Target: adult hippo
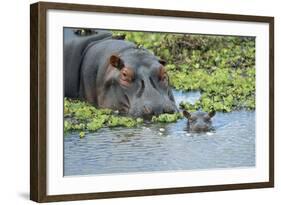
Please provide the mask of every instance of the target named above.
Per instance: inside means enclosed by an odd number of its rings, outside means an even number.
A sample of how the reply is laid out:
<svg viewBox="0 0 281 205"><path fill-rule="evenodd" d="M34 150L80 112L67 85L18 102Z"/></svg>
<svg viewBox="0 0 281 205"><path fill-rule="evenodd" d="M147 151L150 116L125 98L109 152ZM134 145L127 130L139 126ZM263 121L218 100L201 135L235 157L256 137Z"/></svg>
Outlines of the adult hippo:
<svg viewBox="0 0 281 205"><path fill-rule="evenodd" d="M143 48L139 48L133 43L123 40L113 38L111 33L103 31L95 31L90 36L75 36L70 40L65 40L64 45L64 93L65 97L83 99L101 108L108 108L137 117L149 117L153 115L158 115L162 113L173 113L178 111L175 102L169 83L168 76L164 68L165 62L159 59L147 50Z"/></svg>

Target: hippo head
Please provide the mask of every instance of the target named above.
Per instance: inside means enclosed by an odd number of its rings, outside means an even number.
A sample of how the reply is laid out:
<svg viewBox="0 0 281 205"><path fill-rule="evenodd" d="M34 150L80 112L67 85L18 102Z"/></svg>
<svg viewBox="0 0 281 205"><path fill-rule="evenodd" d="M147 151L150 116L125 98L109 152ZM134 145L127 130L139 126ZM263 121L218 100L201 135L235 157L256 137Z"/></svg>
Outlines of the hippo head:
<svg viewBox="0 0 281 205"><path fill-rule="evenodd" d="M183 114L188 120L188 127L189 131L194 132L206 132L211 130L212 129L212 125L211 118L215 115L215 111L212 111L208 113L206 112L199 111L192 113L190 113L184 109Z"/></svg>
<svg viewBox="0 0 281 205"><path fill-rule="evenodd" d="M103 92L104 92L102 103L104 103L107 107L118 110L122 113L137 117L149 118L153 115L158 115L162 113L173 113L178 111L169 83L169 79L164 66L165 62L157 58L145 49L134 48L117 55L113 53L109 58L109 64L104 82Z"/></svg>

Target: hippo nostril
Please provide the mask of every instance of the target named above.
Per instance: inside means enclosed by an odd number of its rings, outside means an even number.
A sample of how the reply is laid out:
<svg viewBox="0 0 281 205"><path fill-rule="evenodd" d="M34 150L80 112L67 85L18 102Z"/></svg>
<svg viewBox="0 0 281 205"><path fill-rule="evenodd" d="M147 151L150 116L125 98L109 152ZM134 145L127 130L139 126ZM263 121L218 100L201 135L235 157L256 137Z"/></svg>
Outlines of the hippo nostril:
<svg viewBox="0 0 281 205"><path fill-rule="evenodd" d="M129 98L125 93L124 96L126 103L126 105L129 109L130 105L130 101Z"/></svg>
<svg viewBox="0 0 281 205"><path fill-rule="evenodd" d="M152 78L150 76L149 78L150 82L153 88L156 89L157 89L155 84Z"/></svg>
<svg viewBox="0 0 281 205"><path fill-rule="evenodd" d="M144 80L141 80L141 86L137 92L136 96L139 98L141 97L144 92L145 87Z"/></svg>

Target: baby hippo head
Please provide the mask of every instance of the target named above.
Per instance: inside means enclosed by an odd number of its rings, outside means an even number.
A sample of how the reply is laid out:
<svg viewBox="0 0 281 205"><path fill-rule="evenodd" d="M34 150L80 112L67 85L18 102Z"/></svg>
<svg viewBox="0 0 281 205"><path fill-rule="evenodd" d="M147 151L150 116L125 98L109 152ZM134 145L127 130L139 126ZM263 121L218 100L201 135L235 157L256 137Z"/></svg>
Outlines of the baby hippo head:
<svg viewBox="0 0 281 205"><path fill-rule="evenodd" d="M183 113L183 114L188 120L187 124L189 131L194 132L206 132L211 130L212 129L212 125L211 118L215 115L215 111L212 111L208 113L206 112L198 111L191 113L187 112L189 111L184 110Z"/></svg>

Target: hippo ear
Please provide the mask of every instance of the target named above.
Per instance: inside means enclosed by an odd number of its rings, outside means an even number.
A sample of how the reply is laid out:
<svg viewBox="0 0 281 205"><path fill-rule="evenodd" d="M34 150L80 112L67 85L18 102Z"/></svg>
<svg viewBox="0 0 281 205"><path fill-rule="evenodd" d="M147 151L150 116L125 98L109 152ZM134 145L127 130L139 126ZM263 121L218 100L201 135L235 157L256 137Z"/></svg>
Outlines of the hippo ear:
<svg viewBox="0 0 281 205"><path fill-rule="evenodd" d="M124 63L120 57L116 55L112 55L110 58L110 64L114 67L120 70L124 67Z"/></svg>
<svg viewBox="0 0 281 205"><path fill-rule="evenodd" d="M164 66L168 63L166 61L162 59L158 59L158 62Z"/></svg>
<svg viewBox="0 0 281 205"><path fill-rule="evenodd" d="M212 117L217 113L213 110L208 113L209 117L213 118Z"/></svg>
<svg viewBox="0 0 281 205"><path fill-rule="evenodd" d="M183 113L183 114L188 120L191 116L191 115L188 111L184 110Z"/></svg>

